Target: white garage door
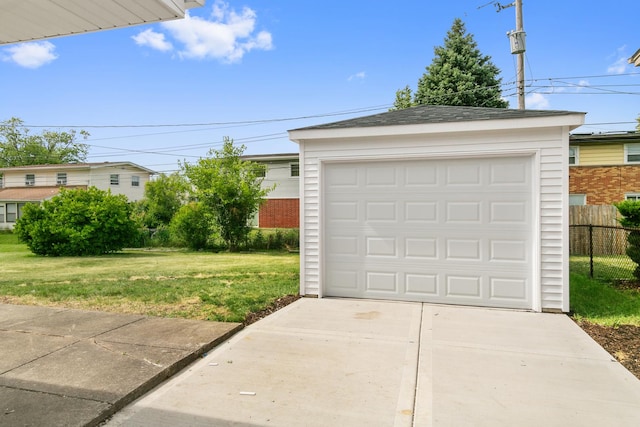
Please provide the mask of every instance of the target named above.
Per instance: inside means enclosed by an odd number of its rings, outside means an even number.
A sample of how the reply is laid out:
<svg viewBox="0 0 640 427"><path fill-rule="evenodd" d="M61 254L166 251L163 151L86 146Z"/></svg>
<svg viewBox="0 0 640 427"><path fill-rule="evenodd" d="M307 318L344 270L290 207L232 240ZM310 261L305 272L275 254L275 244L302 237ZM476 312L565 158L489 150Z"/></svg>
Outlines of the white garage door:
<svg viewBox="0 0 640 427"><path fill-rule="evenodd" d="M325 164L323 185L324 199L324 294L328 296L357 297L517 308L532 308L532 290L533 210L531 157L488 158L338 163Z"/></svg>

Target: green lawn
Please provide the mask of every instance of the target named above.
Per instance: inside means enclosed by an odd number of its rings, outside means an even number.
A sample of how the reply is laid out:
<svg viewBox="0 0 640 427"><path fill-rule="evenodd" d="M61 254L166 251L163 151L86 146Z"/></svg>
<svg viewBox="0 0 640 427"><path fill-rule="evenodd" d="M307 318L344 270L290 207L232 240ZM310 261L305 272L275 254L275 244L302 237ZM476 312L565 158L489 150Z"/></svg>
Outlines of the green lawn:
<svg viewBox="0 0 640 427"><path fill-rule="evenodd" d="M55 258L35 256L11 234L1 233L0 238L0 302L59 306L117 312L224 321L243 321L248 313L260 311L281 296L298 293L299 269L299 257L295 254L270 252L266 253L238 254L156 250L127 250L122 253L97 257L65 257ZM607 270L595 279L588 278L588 261L581 257L571 257L571 309L576 319L611 326L623 324L640 325L640 290L620 289L612 284L615 279L631 277L631 265L620 267L621 261L610 257L606 260L597 260L598 265L616 265L615 269Z"/></svg>
<svg viewBox="0 0 640 427"><path fill-rule="evenodd" d="M247 314L262 310L281 296L299 293L299 255L279 252L240 254L159 250L126 250L121 253L96 257L45 257L35 256L11 234L1 233L0 238L0 302L57 306L169 317L242 322Z"/></svg>
<svg viewBox="0 0 640 427"><path fill-rule="evenodd" d="M633 263L627 261L627 256L609 256L594 259L594 279L589 278L589 260L585 257L571 257L570 266L571 271L570 280L570 298L571 310L575 319L608 326L627 324L640 326L640 286L636 289L623 289L615 285L618 280L632 278Z"/></svg>

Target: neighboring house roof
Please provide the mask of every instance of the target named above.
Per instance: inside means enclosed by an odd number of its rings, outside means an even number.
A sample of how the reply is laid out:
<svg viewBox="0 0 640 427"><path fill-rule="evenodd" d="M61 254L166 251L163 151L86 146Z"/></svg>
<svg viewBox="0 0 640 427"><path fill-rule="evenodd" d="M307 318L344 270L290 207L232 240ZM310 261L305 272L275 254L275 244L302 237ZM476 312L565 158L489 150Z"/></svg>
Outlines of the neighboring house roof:
<svg viewBox="0 0 640 427"><path fill-rule="evenodd" d="M598 134L599 133L591 134L570 134L570 144L581 144L596 143L600 144L605 143L629 143L640 142L640 132L632 131L627 132L621 132Z"/></svg>
<svg viewBox="0 0 640 427"><path fill-rule="evenodd" d="M112 0L90 1L64 0L22 0L0 2L0 45L5 44L83 33L175 19L184 18L186 9L203 6L205 0L161 0L131 1Z"/></svg>
<svg viewBox="0 0 640 427"><path fill-rule="evenodd" d="M276 153L274 154L247 155L240 157L244 160L259 162L284 160L282 161L291 160L297 160L299 157L299 153Z"/></svg>
<svg viewBox="0 0 640 427"><path fill-rule="evenodd" d="M551 117L574 114L577 112L550 110L527 110L494 108L478 107L422 105L414 107L330 123L300 128L292 131L331 129L339 129L369 127L427 124L462 122L489 120L496 120Z"/></svg>
<svg viewBox="0 0 640 427"><path fill-rule="evenodd" d="M636 67L640 66L640 49L639 49L629 58L628 62L635 65Z"/></svg>
<svg viewBox="0 0 640 427"><path fill-rule="evenodd" d="M42 201L53 197L59 193L61 187L13 187L9 188L0 189L0 201L23 202ZM65 189L82 188L88 188L85 186L66 186Z"/></svg>
<svg viewBox="0 0 640 427"><path fill-rule="evenodd" d="M57 164L33 165L20 166L0 168L0 172L4 172L22 170L26 171L49 170L53 169L54 170L89 169L95 169L109 167L120 167L125 166L139 169L150 174L157 174L157 172L131 162L97 162L95 163L79 163Z"/></svg>

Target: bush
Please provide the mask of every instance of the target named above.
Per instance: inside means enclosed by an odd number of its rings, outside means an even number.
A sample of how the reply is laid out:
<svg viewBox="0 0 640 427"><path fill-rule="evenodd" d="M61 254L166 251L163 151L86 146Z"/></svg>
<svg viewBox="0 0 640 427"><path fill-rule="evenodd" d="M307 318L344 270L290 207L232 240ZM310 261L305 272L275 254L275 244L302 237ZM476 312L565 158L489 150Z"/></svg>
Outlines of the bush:
<svg viewBox="0 0 640 427"><path fill-rule="evenodd" d="M181 207L171 220L170 229L170 233L179 243L183 244L191 249L197 250L206 249L211 234L211 221L204 208L201 203L190 203Z"/></svg>
<svg viewBox="0 0 640 427"><path fill-rule="evenodd" d="M131 208L125 196L111 194L91 186L88 190L80 189L67 190L63 188L57 196L40 204L27 204L23 209L23 213L16 223L14 231L22 242L26 243L32 252L39 255L60 256L98 255L118 251L129 245L138 234L136 223L130 218Z"/></svg>
<svg viewBox="0 0 640 427"><path fill-rule="evenodd" d="M299 229L287 229L283 230L277 229L261 229L259 228L252 231L248 236L245 243L245 248L249 250L281 250L285 249L290 250L297 250L299 247Z"/></svg>
<svg viewBox="0 0 640 427"><path fill-rule="evenodd" d="M636 279L640 279L640 229L640 201L626 200L615 205L623 218L619 221L623 227L632 228L635 230L630 231L627 237L628 245L626 252L629 257L636 265L636 267L633 274Z"/></svg>

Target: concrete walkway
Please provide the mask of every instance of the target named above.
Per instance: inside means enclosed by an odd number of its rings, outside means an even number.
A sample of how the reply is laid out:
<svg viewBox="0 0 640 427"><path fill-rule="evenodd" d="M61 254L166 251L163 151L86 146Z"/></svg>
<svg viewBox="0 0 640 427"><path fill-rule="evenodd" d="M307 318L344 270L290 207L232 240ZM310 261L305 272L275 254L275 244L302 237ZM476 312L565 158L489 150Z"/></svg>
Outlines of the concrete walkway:
<svg viewBox="0 0 640 427"><path fill-rule="evenodd" d="M302 299L238 333L180 374L114 416L108 426L434 426L616 426L640 426L640 381L627 371L566 316L561 315L396 302L332 299Z"/></svg>
<svg viewBox="0 0 640 427"><path fill-rule="evenodd" d="M241 328L240 324L171 319L52 308L0 304L0 426L77 426L96 425L192 362Z"/></svg>

